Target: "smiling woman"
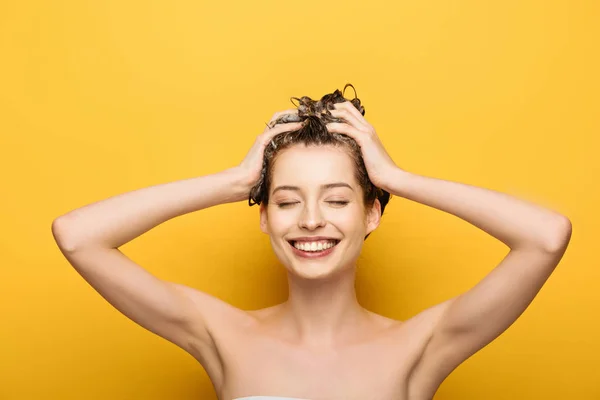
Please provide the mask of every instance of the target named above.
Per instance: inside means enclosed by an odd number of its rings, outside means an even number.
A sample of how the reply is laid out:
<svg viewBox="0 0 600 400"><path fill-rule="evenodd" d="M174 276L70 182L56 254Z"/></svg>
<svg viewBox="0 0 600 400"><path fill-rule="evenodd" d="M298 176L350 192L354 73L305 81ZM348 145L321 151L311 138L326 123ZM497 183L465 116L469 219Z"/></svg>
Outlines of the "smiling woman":
<svg viewBox="0 0 600 400"><path fill-rule="evenodd" d="M275 158L269 165L265 187L267 202L262 202L260 210L262 232L270 235L272 246L279 259L288 270L290 280L323 278L343 272L352 275L366 237L378 226L382 208L378 198L365 198L365 191L376 194L371 183L364 190L357 177L355 157L346 145L319 144L308 144L301 142L279 150ZM333 294L337 290L330 288Z"/></svg>
<svg viewBox="0 0 600 400"><path fill-rule="evenodd" d="M220 399L343 399L430 400L442 382L455 368L506 330L526 309L560 261L571 237L571 222L563 215L505 194L473 186L416 175L399 168L387 154L374 129L364 118L364 109L356 97L348 102L338 90L316 102L305 96L296 109L277 112L239 166L211 175L158 185L126 193L76 209L54 221L51 229L63 254L84 279L117 309L140 325L186 350L204 366ZM463 294L422 311L406 321L393 320L368 311L358 303L355 290L356 264L366 238L377 228L391 193L457 216L492 235L511 249L505 259L475 286ZM260 204L260 229L269 236L273 250L288 274L289 298L284 302L262 310L243 311L201 291L158 279L125 256L118 247L171 218L216 205L248 199L250 205Z"/></svg>

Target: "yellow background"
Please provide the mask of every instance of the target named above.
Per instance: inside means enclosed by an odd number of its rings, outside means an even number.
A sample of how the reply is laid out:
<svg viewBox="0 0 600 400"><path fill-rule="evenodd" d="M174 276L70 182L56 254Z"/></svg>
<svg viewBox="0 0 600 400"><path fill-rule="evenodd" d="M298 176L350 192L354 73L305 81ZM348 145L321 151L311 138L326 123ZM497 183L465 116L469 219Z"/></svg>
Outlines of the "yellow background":
<svg viewBox="0 0 600 400"><path fill-rule="evenodd" d="M562 262L529 309L506 333L460 366L442 385L435 399L600 399L600 355L600 262L597 254L600 156L598 147L600 3L596 1L387 1L282 2L114 1L5 1L0 4L0 163L1 172L0 399L216 399L214 391L202 367L186 353L121 316L72 269L53 241L50 226L55 217L89 203L141 187L217 172L238 164L275 111L291 108L290 96L319 98L351 81L366 109L366 116L399 166L412 172L482 186L535 200L569 216L573 224L572 242ZM471 288L501 260L508 250L501 242L456 217L401 198L393 198L380 227L366 242L357 280L359 299L366 308L393 318L407 319L421 310ZM286 278L258 225L258 208L241 203L220 206L173 219L122 247L125 253L157 276L196 287L244 309L265 307L286 300Z"/></svg>

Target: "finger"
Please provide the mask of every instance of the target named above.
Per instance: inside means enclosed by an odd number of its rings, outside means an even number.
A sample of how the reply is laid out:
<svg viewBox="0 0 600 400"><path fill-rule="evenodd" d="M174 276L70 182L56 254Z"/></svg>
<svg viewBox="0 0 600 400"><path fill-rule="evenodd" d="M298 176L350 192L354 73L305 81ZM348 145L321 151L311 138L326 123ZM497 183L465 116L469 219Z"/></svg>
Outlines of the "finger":
<svg viewBox="0 0 600 400"><path fill-rule="evenodd" d="M352 113L348 110L344 108L334 110L330 110L331 114L335 117L341 118L348 122L351 125L359 129L363 128L364 129L368 127L361 121Z"/></svg>
<svg viewBox="0 0 600 400"><path fill-rule="evenodd" d="M363 137L365 134L358 129L348 124L344 123L330 123L326 125L328 131L338 133L344 134L354 139L360 146L363 141Z"/></svg>
<svg viewBox="0 0 600 400"><path fill-rule="evenodd" d="M303 126L301 122L295 122L291 123L284 123L275 125L273 128L266 128L262 135L265 143L271 139L278 134L286 132L294 131L299 129Z"/></svg>
<svg viewBox="0 0 600 400"><path fill-rule="evenodd" d="M285 128L291 130L295 130L300 128L295 128L296 123L297 124L301 124L302 123L297 121L291 122L283 122L286 120L282 120L278 123L277 120L272 120L267 124L266 122L265 125L266 125L264 130L263 133L266 133L271 130L276 128L280 129L281 125Z"/></svg>
<svg viewBox="0 0 600 400"><path fill-rule="evenodd" d="M266 129L269 129L273 127L277 124L278 124L277 121L282 117L287 114L298 114L298 109L287 109L289 110L285 110L277 112L276 112L268 123L265 123L266 127Z"/></svg>
<svg viewBox="0 0 600 400"><path fill-rule="evenodd" d="M349 112L356 118L364 125L368 125L368 123L362 114L356 108L350 101L344 101L346 102L339 103L335 103L334 105L335 109L347 110Z"/></svg>
<svg viewBox="0 0 600 400"><path fill-rule="evenodd" d="M294 108L296 109L289 109L281 111L275 113L269 122L271 122L275 120L281 116L285 114L296 114L298 113L298 109Z"/></svg>

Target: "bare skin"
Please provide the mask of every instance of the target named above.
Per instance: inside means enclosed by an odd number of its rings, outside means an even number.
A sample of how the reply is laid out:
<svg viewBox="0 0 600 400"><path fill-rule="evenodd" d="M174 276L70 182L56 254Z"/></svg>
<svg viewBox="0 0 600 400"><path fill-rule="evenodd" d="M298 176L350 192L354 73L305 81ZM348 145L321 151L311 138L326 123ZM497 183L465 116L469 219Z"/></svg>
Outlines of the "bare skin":
<svg viewBox="0 0 600 400"><path fill-rule="evenodd" d="M123 254L118 248L168 219L220 204L247 200L250 189L260 176L264 148L275 134L300 128L298 123L280 124L266 129L239 166L219 173L140 189L78 208L54 220L51 230L62 253L79 274L114 307L139 325L181 347L197 359L209 374L220 400L259 395L318 400L351 399L431 399L442 381L463 361L495 339L523 313L558 264L570 240L571 226L566 216L504 194L477 187L416 175L398 168L385 151L374 130L350 103L339 103L331 113L349 123L330 123L327 129L353 137L359 145L372 183L388 192L452 214L491 234L511 249L505 258L471 290L423 311L407 321L394 321L366 310L357 302L354 287L356 261L361 252L365 235L378 228L380 217L380 202L366 208L347 155L337 149L293 147L279 157L274 169L270 204L260 206L260 226L288 274L289 296L287 302L261 310L242 311L208 294L186 286L158 279ZM322 236L340 239L332 254L317 260L299 257L288 240L302 236ZM325 186L341 182L349 186ZM275 114L273 119L290 110Z"/></svg>
<svg viewBox="0 0 600 400"><path fill-rule="evenodd" d="M282 324L285 303L273 307L249 312L230 309L231 317L216 336L216 345L209 358L202 363L215 387L220 399L234 399L251 395L282 396L313 400L324 399L431 399L444 377L432 375L433 371L418 371L419 361L432 334L435 322L444 306L438 305L404 322L393 320L376 314L364 309L360 320L353 329L344 332L344 338L334 346L308 346L300 344L292 337L280 333L291 327ZM200 351L191 350L191 354L201 361Z"/></svg>

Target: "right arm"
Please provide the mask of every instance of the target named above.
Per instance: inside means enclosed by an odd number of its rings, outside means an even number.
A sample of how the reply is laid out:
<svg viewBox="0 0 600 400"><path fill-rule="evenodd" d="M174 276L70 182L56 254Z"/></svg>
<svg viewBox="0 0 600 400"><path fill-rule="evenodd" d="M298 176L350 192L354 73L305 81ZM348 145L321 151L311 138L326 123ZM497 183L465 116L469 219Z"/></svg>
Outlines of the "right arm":
<svg viewBox="0 0 600 400"><path fill-rule="evenodd" d="M187 351L198 349L203 357L213 357L214 342L211 328L222 322L229 322L231 317L238 309L206 293L178 284L161 280L153 275L124 255L118 248L156 226L172 218L219 204L247 200L252 187L258 180L262 171L264 148L276 134L301 128L301 123L284 123L266 129L256 140L253 146L240 165L215 174L157 185L122 194L81 207L55 219L52 224L52 233L62 253L81 276L103 297L123 314L146 329L172 342ZM286 110L274 114L272 121L283 114L298 110Z"/></svg>
<svg viewBox="0 0 600 400"><path fill-rule="evenodd" d="M152 332L189 351L193 343L201 346L213 346L206 320L223 314L231 306L212 296L188 287L159 279L124 255L118 248L156 226L174 217L219 204L247 199L249 185L243 172L237 167L215 174L157 185L122 194L76 209L54 220L52 226L53 235L62 253L79 274L107 301L130 319Z"/></svg>

